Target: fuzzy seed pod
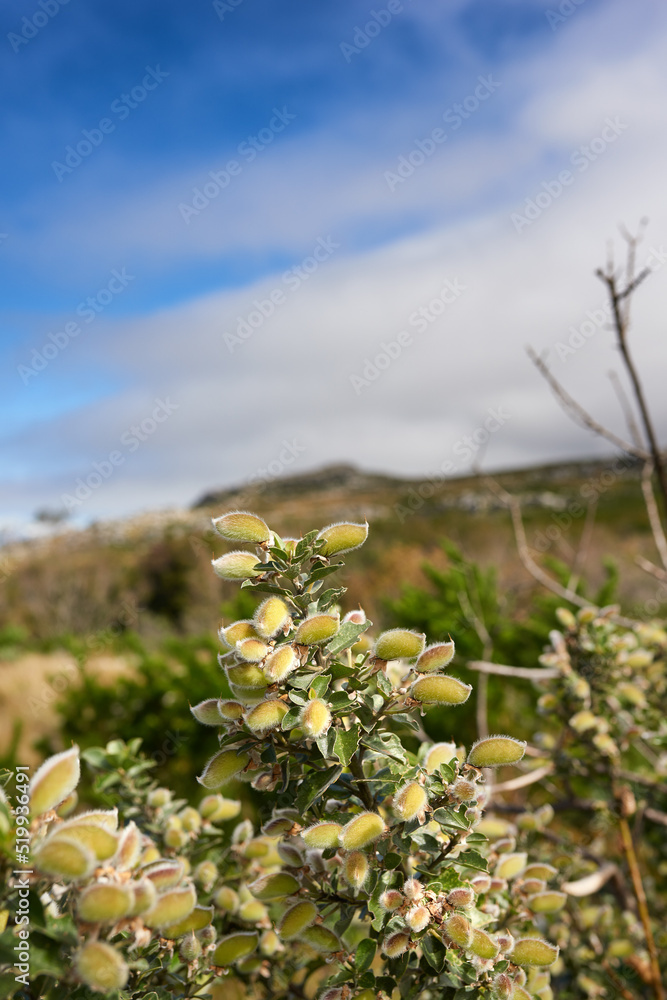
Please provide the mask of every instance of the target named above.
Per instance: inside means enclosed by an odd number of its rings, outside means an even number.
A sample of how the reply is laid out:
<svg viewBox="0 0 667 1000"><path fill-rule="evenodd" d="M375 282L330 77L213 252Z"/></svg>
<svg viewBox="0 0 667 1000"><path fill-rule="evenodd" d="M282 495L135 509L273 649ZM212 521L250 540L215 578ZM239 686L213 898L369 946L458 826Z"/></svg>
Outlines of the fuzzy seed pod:
<svg viewBox="0 0 667 1000"><path fill-rule="evenodd" d="M368 534L368 523L361 524L348 522L338 522L321 529L316 539L324 539L324 544L319 552L327 558L349 552L359 547L366 541Z"/></svg>
<svg viewBox="0 0 667 1000"><path fill-rule="evenodd" d="M188 885L182 888L171 889L159 895L153 907L142 915L143 922L146 926L152 928L166 928L165 936L168 936L169 925L182 921L191 913L197 902L196 894L193 885Z"/></svg>
<svg viewBox="0 0 667 1000"><path fill-rule="evenodd" d="M218 876L218 870L216 864L211 860L204 860L197 865L194 872L194 879L197 884L202 886L207 891L212 887Z"/></svg>
<svg viewBox="0 0 667 1000"><path fill-rule="evenodd" d="M254 932L236 932L221 938L212 956L212 965L217 966L228 966L252 954L257 948L259 941L259 936Z"/></svg>
<svg viewBox="0 0 667 1000"><path fill-rule="evenodd" d="M343 1000L344 995L343 988L339 987L333 987L326 990L320 995L319 1000ZM373 995L375 999L375 992Z"/></svg>
<svg viewBox="0 0 667 1000"><path fill-rule="evenodd" d="M339 823L325 821L316 824L302 832L302 837L306 845L310 848L324 849L338 847L340 835L343 828Z"/></svg>
<svg viewBox="0 0 667 1000"><path fill-rule="evenodd" d="M513 837L506 837L494 842L492 846L494 851L499 854L504 853L514 852L516 845L516 839Z"/></svg>
<svg viewBox="0 0 667 1000"><path fill-rule="evenodd" d="M69 794L60 804L56 809L56 812L59 817L64 818L70 815L76 807L78 803L78 795L76 790Z"/></svg>
<svg viewBox="0 0 667 1000"><path fill-rule="evenodd" d="M262 833L269 837L275 837L282 836L290 831L294 825L294 820L288 817L276 816L262 826Z"/></svg>
<svg viewBox="0 0 667 1000"><path fill-rule="evenodd" d="M428 774L436 772L441 764L449 762L457 757L455 743L442 742L433 745L429 750L424 761L424 766Z"/></svg>
<svg viewBox="0 0 667 1000"><path fill-rule="evenodd" d="M188 843L189 839L187 832L173 828L167 830L164 837L165 844L169 847L178 850L184 847Z"/></svg>
<svg viewBox="0 0 667 1000"><path fill-rule="evenodd" d="M343 622L350 622L361 625L367 621L367 617L364 610L360 608L347 612L343 619Z"/></svg>
<svg viewBox="0 0 667 1000"><path fill-rule="evenodd" d="M260 952L267 957L271 957L283 948L277 935L274 930L265 930L261 935L259 944Z"/></svg>
<svg viewBox="0 0 667 1000"><path fill-rule="evenodd" d="M244 706L244 711L251 707L253 707L263 699L266 687L262 688L240 686L230 682L230 691L234 698Z"/></svg>
<svg viewBox="0 0 667 1000"><path fill-rule="evenodd" d="M421 905L417 905L408 910L405 916L405 922L412 932L419 933L427 927L431 919L431 914L425 906Z"/></svg>
<svg viewBox="0 0 667 1000"><path fill-rule="evenodd" d="M77 912L79 919L89 923L113 923L127 915L133 907L134 899L132 891L126 884L106 883L98 883L86 887L81 893L77 901Z"/></svg>
<svg viewBox="0 0 667 1000"><path fill-rule="evenodd" d="M497 944L490 935L480 928L473 928L471 941L469 946L469 950L482 959L488 960L496 958L500 950Z"/></svg>
<svg viewBox="0 0 667 1000"><path fill-rule="evenodd" d="M107 860L116 854L119 838L117 834L99 824L82 820L80 821L76 818L66 821L55 829L50 839L59 839L64 836L69 840L78 840L92 851L97 860L102 861Z"/></svg>
<svg viewBox="0 0 667 1000"><path fill-rule="evenodd" d="M402 889L403 894L409 901L419 901L424 895L424 889L422 884L418 879L412 878L405 879Z"/></svg>
<svg viewBox="0 0 667 1000"><path fill-rule="evenodd" d="M280 872L259 877L247 887L253 896L262 901L270 901L282 899L295 893L299 888L299 884L292 874L284 872Z"/></svg>
<svg viewBox="0 0 667 1000"><path fill-rule="evenodd" d="M218 632L221 643L229 650L235 649L237 642L247 638L260 638L255 628L253 620L249 619L244 619L232 623L226 627L221 627Z"/></svg>
<svg viewBox="0 0 667 1000"><path fill-rule="evenodd" d="M148 805L154 808L160 808L166 806L171 800L172 794L170 789L159 787L152 790L149 794L147 799Z"/></svg>
<svg viewBox="0 0 667 1000"><path fill-rule="evenodd" d="M497 878L511 880L523 872L526 866L527 855L521 852L504 855L499 861L495 870L495 875Z"/></svg>
<svg viewBox="0 0 667 1000"><path fill-rule="evenodd" d="M236 688L250 689L261 696L261 695L268 685L268 681L261 668L254 663L246 662L229 666L226 671L229 682ZM244 640L247 642L257 642L257 640Z"/></svg>
<svg viewBox="0 0 667 1000"><path fill-rule="evenodd" d="M487 837L492 840L516 834L516 828L512 823L502 818L495 816L484 816L482 820L476 825L476 831L482 833Z"/></svg>
<svg viewBox="0 0 667 1000"><path fill-rule="evenodd" d="M396 815L404 821L409 821L413 819L425 810L428 804L428 797L426 791L418 782L413 781L407 783L398 790L394 796L393 801L393 809Z"/></svg>
<svg viewBox="0 0 667 1000"><path fill-rule="evenodd" d="M512 949L514 945L514 939L510 931L506 929L497 930L495 937L501 952L504 954L508 954Z"/></svg>
<svg viewBox="0 0 667 1000"><path fill-rule="evenodd" d="M273 652L268 656L264 663L263 668L264 672L270 683L275 683L280 684L299 666L299 660L294 650L291 645L281 645Z"/></svg>
<svg viewBox="0 0 667 1000"><path fill-rule="evenodd" d="M185 962L190 963L195 961L202 955L202 945L197 939L192 931L183 940L179 948L179 957Z"/></svg>
<svg viewBox="0 0 667 1000"><path fill-rule="evenodd" d="M491 989L491 994L494 1000L511 1000L513 993L513 983L509 976L505 973L500 973L494 978Z"/></svg>
<svg viewBox="0 0 667 1000"><path fill-rule="evenodd" d="M539 879L525 879L525 876L521 884L521 892L525 894L533 894L541 892L546 889L546 881Z"/></svg>
<svg viewBox="0 0 667 1000"><path fill-rule="evenodd" d="M243 851L243 855L246 859L253 860L266 857L269 853L269 846L266 841L260 838L255 838L248 841L245 845Z"/></svg>
<svg viewBox="0 0 667 1000"><path fill-rule="evenodd" d="M178 816L181 821L183 829L189 832L197 832L201 827L202 818L197 810L189 806L179 812Z"/></svg>
<svg viewBox="0 0 667 1000"><path fill-rule="evenodd" d="M598 719L590 710L583 710L573 715L569 720L569 724L577 733L582 733L590 729L594 729L597 727Z"/></svg>
<svg viewBox="0 0 667 1000"><path fill-rule="evenodd" d="M541 879L548 881L557 875L558 873L556 868L549 864L543 863L530 863L525 869L523 874L525 878L532 878Z"/></svg>
<svg viewBox="0 0 667 1000"><path fill-rule="evenodd" d="M239 641L236 645L236 652L239 657L246 662L251 663L258 663L265 659L271 648L259 639L247 638Z"/></svg>
<svg viewBox="0 0 667 1000"><path fill-rule="evenodd" d="M556 891L543 891L530 896L527 902L530 909L535 913L553 913L562 909L566 905L567 897L565 893Z"/></svg>
<svg viewBox="0 0 667 1000"><path fill-rule="evenodd" d="M246 511L230 511L219 517L213 519L213 525L220 535L227 540L245 543L260 543L270 541L271 532L263 520L256 515Z"/></svg>
<svg viewBox="0 0 667 1000"><path fill-rule="evenodd" d="M491 886L491 878L487 875L481 875L474 877L471 881L471 886L474 892L478 895L484 894L488 892Z"/></svg>
<svg viewBox="0 0 667 1000"><path fill-rule="evenodd" d="M468 764L478 768L503 766L516 763L522 759L525 753L526 743L506 736L493 736L478 741L474 744L468 756Z"/></svg>
<svg viewBox="0 0 667 1000"><path fill-rule="evenodd" d="M289 940L298 937L305 929L313 924L317 917L318 913L316 905L308 900L304 900L297 903L286 911L281 918L277 926L277 932L282 939Z"/></svg>
<svg viewBox="0 0 667 1000"><path fill-rule="evenodd" d="M200 815L206 820L212 823L223 822L236 817L240 814L241 808L241 801L224 798L219 794L206 796L201 802L199 808Z"/></svg>
<svg viewBox="0 0 667 1000"><path fill-rule="evenodd" d="M95 856L89 848L79 841L62 836L58 838L50 838L46 840L35 850L32 858L35 868L43 874L55 876L64 880L69 881L86 878L91 874L97 863Z"/></svg>
<svg viewBox="0 0 667 1000"><path fill-rule="evenodd" d="M270 700L261 703L251 710L245 718L245 725L254 733L261 736L280 726L282 720L289 710L287 705L283 702L278 700Z"/></svg>
<svg viewBox="0 0 667 1000"><path fill-rule="evenodd" d="M129 871L136 867L139 862L142 844L142 834L134 822L131 820L121 833L119 837L117 854L115 860L115 866L118 871Z"/></svg>
<svg viewBox="0 0 667 1000"><path fill-rule="evenodd" d="M154 883L147 879L142 879L138 881L131 881L127 883L132 893L132 904L127 916L132 917L139 915L152 907L156 901L157 895Z"/></svg>
<svg viewBox="0 0 667 1000"><path fill-rule="evenodd" d="M202 724L212 726L220 726L226 721L220 713L219 704L219 699L214 698L205 700L194 706L190 706L190 710L195 719Z"/></svg>
<svg viewBox="0 0 667 1000"><path fill-rule="evenodd" d="M291 867L301 867L304 862L303 852L298 845L299 842L295 843L293 842L281 841L276 846L277 853L282 861L287 865Z"/></svg>
<svg viewBox="0 0 667 1000"><path fill-rule="evenodd" d="M299 718L300 725L305 735L316 739L325 734L331 726L332 718L331 713L323 700L317 698L308 702L301 711Z"/></svg>
<svg viewBox="0 0 667 1000"><path fill-rule="evenodd" d="M601 753L606 756L613 757L619 754L618 748L612 738L606 733L602 732L595 735L592 742Z"/></svg>
<svg viewBox="0 0 667 1000"><path fill-rule="evenodd" d="M369 874L369 865L365 854L359 850L353 850L346 855L343 861L342 870L342 874L345 881L348 885L356 891L360 890L363 886L367 879Z"/></svg>
<svg viewBox="0 0 667 1000"><path fill-rule="evenodd" d="M268 913L267 909L264 904L256 900L251 900L242 904L238 911L239 918L245 922L254 924L263 921L267 917Z"/></svg>
<svg viewBox="0 0 667 1000"><path fill-rule="evenodd" d="M526 937L516 941L511 957L513 963L520 966L539 966L544 967L552 965L557 959L559 951L558 947L548 942L538 938Z"/></svg>
<svg viewBox="0 0 667 1000"><path fill-rule="evenodd" d="M364 848L381 837L385 829L385 824L381 817L375 813L369 812L364 812L354 817L344 826L340 835L340 845L347 850Z"/></svg>
<svg viewBox="0 0 667 1000"><path fill-rule="evenodd" d="M402 931L397 931L385 937L382 946L382 951L388 958L392 959L398 957L403 954L406 950L410 941L410 935Z"/></svg>
<svg viewBox="0 0 667 1000"><path fill-rule="evenodd" d="M341 950L342 946L340 941L334 932L327 927L321 924L315 924L305 929L302 933L302 938L316 951L323 954L326 954Z"/></svg>
<svg viewBox="0 0 667 1000"><path fill-rule="evenodd" d="M532 995L522 986L515 982L513 989L512 996L512 1000L533 1000Z"/></svg>
<svg viewBox="0 0 667 1000"><path fill-rule="evenodd" d="M455 643L451 640L445 643L434 644L427 646L419 656L415 665L415 671L422 673L429 673L443 669L450 663L453 658L455 651Z"/></svg>
<svg viewBox="0 0 667 1000"><path fill-rule="evenodd" d="M206 766L202 775L197 777L197 781L206 788L213 789L220 787L235 777L246 767L250 760L248 753L244 752L239 753L233 750L224 750L213 756Z"/></svg>
<svg viewBox="0 0 667 1000"><path fill-rule="evenodd" d="M459 802L470 802L477 798L478 789L475 783L463 778L458 778L450 788L451 793Z"/></svg>
<svg viewBox="0 0 667 1000"><path fill-rule="evenodd" d="M472 929L468 920L460 914L454 914L444 921L444 928L448 937L456 944L465 949L469 948L472 937Z"/></svg>
<svg viewBox="0 0 667 1000"><path fill-rule="evenodd" d="M272 638L286 626L290 617L287 605L279 596L272 595L262 602L256 610L253 619L256 630L260 636L266 639Z"/></svg>
<svg viewBox="0 0 667 1000"><path fill-rule="evenodd" d="M121 989L126 985L129 975L129 969L120 952L115 948L101 941L92 941L85 944L76 954L74 958L74 966L79 977L85 985L94 991L108 994L115 990Z"/></svg>
<svg viewBox="0 0 667 1000"><path fill-rule="evenodd" d="M620 697L629 704L642 708L646 707L647 703L645 696L642 690L634 684L627 682L622 682L618 684L617 691Z"/></svg>
<svg viewBox="0 0 667 1000"><path fill-rule="evenodd" d="M469 697L472 689L471 685L466 684L457 678L448 675L434 674L417 679L411 686L411 694L414 699L423 704L432 705L456 705L465 703Z"/></svg>
<svg viewBox="0 0 667 1000"><path fill-rule="evenodd" d="M384 660L391 660L405 658L412 658L420 655L424 649L425 635L411 630L397 628L381 633L374 645L373 650L374 657Z"/></svg>
<svg viewBox="0 0 667 1000"><path fill-rule="evenodd" d="M392 912L402 906L404 899L402 893L394 889L385 890L380 896L379 899L380 906L387 912Z"/></svg>
<svg viewBox="0 0 667 1000"><path fill-rule="evenodd" d="M237 550L228 553L212 561L213 570L217 576L226 581L241 581L259 576L262 572L262 565L252 553L241 550Z"/></svg>
<svg viewBox="0 0 667 1000"><path fill-rule="evenodd" d="M316 645L326 642L335 635L339 627L339 619L337 615L323 613L319 613L310 616L300 623L294 637L294 642L301 645Z"/></svg>
<svg viewBox="0 0 667 1000"><path fill-rule="evenodd" d="M474 902L475 896L474 891L468 887L458 887L451 890L446 897L448 903L452 906L459 908L469 906Z"/></svg>
<svg viewBox="0 0 667 1000"><path fill-rule="evenodd" d="M157 891L160 892L175 886L180 882L184 874L184 867L182 862L178 858L173 860L164 860L151 865L145 868L142 872L142 877L149 879L153 884Z"/></svg>
<svg viewBox="0 0 667 1000"><path fill-rule="evenodd" d="M223 885L217 892L214 897L214 902L217 907L225 912L232 913L236 912L239 906L239 895L231 888Z"/></svg>
<svg viewBox="0 0 667 1000"><path fill-rule="evenodd" d="M50 757L41 765L35 773L29 785L30 807L31 816L40 816L60 804L75 790L80 778L79 746L74 747Z"/></svg>

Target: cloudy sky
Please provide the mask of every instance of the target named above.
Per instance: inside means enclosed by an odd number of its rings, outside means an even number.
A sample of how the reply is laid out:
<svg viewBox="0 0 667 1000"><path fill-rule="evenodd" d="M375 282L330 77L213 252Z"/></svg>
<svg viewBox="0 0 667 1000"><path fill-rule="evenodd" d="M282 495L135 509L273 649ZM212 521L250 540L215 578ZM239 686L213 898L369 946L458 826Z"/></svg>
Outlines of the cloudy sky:
<svg viewBox="0 0 667 1000"><path fill-rule="evenodd" d="M498 469L599 453L600 445L564 418L527 358L525 344L546 352L557 376L618 430L623 429L608 372L619 364L603 311L603 288L594 275L619 227L651 219L638 257L655 271L636 298L633 344L663 438L667 419L665 317L667 310L667 128L667 7L655 0L392 0L309 3L292 0L164 0L159 5L139 0L5 0L0 15L3 141L0 194L2 526L21 525L39 508L69 506L77 523L193 501L205 490L349 460L367 469L428 477L441 469L465 474L477 441L487 436L485 466Z"/></svg>

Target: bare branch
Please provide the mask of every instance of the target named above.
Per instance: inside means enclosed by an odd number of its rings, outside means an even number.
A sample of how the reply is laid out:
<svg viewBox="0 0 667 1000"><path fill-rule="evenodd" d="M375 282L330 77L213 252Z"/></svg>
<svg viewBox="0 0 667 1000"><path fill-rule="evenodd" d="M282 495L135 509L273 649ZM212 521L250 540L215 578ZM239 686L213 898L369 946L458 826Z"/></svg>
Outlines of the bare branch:
<svg viewBox="0 0 667 1000"><path fill-rule="evenodd" d="M644 811L644 817L654 822L667 827L667 814L661 811L651 808L646 808Z"/></svg>
<svg viewBox="0 0 667 1000"><path fill-rule="evenodd" d="M470 661L465 664L468 668L479 672L483 674L492 674L504 676L508 676L536 681L554 679L560 676L560 672L556 669L552 668L528 668L511 666L484 661Z"/></svg>
<svg viewBox="0 0 667 1000"><path fill-rule="evenodd" d="M530 358L549 385L561 406L570 418L599 436L605 438L626 453L645 459L649 456L644 449L639 449L632 444L624 440L593 418L565 389L552 373L543 359L529 345L526 349Z"/></svg>
<svg viewBox="0 0 667 1000"><path fill-rule="evenodd" d="M619 403L624 414L631 437L634 443L637 448L643 448L643 443L637 422L626 393L617 373L613 370L608 372L608 376L616 393Z"/></svg>
<svg viewBox="0 0 667 1000"><path fill-rule="evenodd" d="M493 786L493 793L511 791L522 788L539 781L551 774L554 769L554 766L552 762L518 777L495 785Z"/></svg>
<svg viewBox="0 0 667 1000"><path fill-rule="evenodd" d="M643 570L662 582L667 582L667 572L640 555L636 555L635 561Z"/></svg>
<svg viewBox="0 0 667 1000"><path fill-rule="evenodd" d="M642 490L653 536L663 566L667 571L667 544L652 486L653 463L649 461L645 463L642 478Z"/></svg>

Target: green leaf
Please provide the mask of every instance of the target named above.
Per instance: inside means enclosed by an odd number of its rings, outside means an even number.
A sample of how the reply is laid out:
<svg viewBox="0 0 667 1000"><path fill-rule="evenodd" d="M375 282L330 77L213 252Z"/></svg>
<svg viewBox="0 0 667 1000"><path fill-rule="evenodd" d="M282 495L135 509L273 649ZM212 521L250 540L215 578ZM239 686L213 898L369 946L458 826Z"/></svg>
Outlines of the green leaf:
<svg viewBox="0 0 667 1000"><path fill-rule="evenodd" d="M376 978L376 988L386 992L390 997L397 986L396 980L388 976L380 976Z"/></svg>
<svg viewBox="0 0 667 1000"><path fill-rule="evenodd" d="M331 710L335 712L340 710L351 709L352 704L346 691L335 691L328 698L328 704Z"/></svg>
<svg viewBox="0 0 667 1000"><path fill-rule="evenodd" d="M345 566L343 562L339 562L331 565L323 564L313 569L309 575L309 581L313 581L322 579Z"/></svg>
<svg viewBox="0 0 667 1000"><path fill-rule="evenodd" d="M375 989L375 976L371 971L367 971L361 975L358 980L358 986L364 989Z"/></svg>
<svg viewBox="0 0 667 1000"><path fill-rule="evenodd" d="M296 727L298 725L301 709L297 706L289 711L284 717L281 724L282 731L286 731Z"/></svg>
<svg viewBox="0 0 667 1000"><path fill-rule="evenodd" d="M402 857L396 853L390 852L385 856L384 861L385 867L390 870L397 869L400 865L402 861Z"/></svg>
<svg viewBox="0 0 667 1000"><path fill-rule="evenodd" d="M343 770L342 766L338 765L327 768L322 771L317 771L309 773L299 786L296 798L295 806L301 815L311 806L313 802L325 792L327 788L339 778Z"/></svg>
<svg viewBox="0 0 667 1000"><path fill-rule="evenodd" d="M376 953L377 942L369 938L365 938L357 945L354 962L356 970L360 973L367 971L372 964Z"/></svg>
<svg viewBox="0 0 667 1000"><path fill-rule="evenodd" d="M444 808L437 808L433 814L433 819L442 826L451 827L460 830L468 830L470 825L469 821L452 810Z"/></svg>
<svg viewBox="0 0 667 1000"><path fill-rule="evenodd" d="M360 733L360 728L357 724L353 724L348 731L338 728L336 731L335 740L333 749L334 753L340 762L348 767L352 757L356 751L359 743Z"/></svg>
<svg viewBox="0 0 667 1000"><path fill-rule="evenodd" d="M440 972L444 967L446 953L446 949L443 943L437 938L428 933L421 941L421 947L425 958L428 963L436 972Z"/></svg>
<svg viewBox="0 0 667 1000"><path fill-rule="evenodd" d="M325 760L335 759L334 747L336 736L336 731L332 726L327 732L316 740L316 743L320 752Z"/></svg>
<svg viewBox="0 0 667 1000"><path fill-rule="evenodd" d="M325 675L320 675L315 678L311 686L311 689L315 694L317 698L323 698L327 691L330 683L330 677Z"/></svg>
<svg viewBox="0 0 667 1000"><path fill-rule="evenodd" d="M336 634L331 641L325 648L324 652L328 655L336 655L340 652L351 647L357 641L358 637L373 624L368 620L361 624L356 623L349 621L343 623Z"/></svg>
<svg viewBox="0 0 667 1000"><path fill-rule="evenodd" d="M463 851L457 858L452 859L452 862L457 865L461 865L484 872L488 870L487 862L476 850Z"/></svg>
<svg viewBox="0 0 667 1000"><path fill-rule="evenodd" d="M311 672L306 674L302 674L292 675L289 680L290 686L301 690L308 690L312 685L315 678L320 674Z"/></svg>
<svg viewBox="0 0 667 1000"><path fill-rule="evenodd" d="M404 764L408 764L408 759L405 750L396 734L383 732L385 733L378 733L364 734L361 740L362 744L374 751L382 755L387 756Z"/></svg>

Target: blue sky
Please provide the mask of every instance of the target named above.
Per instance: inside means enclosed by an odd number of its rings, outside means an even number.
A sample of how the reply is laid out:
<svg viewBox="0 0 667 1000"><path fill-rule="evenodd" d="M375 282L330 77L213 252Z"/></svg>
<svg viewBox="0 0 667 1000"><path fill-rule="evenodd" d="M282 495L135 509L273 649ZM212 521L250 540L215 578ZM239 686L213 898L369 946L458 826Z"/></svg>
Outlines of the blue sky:
<svg viewBox="0 0 667 1000"><path fill-rule="evenodd" d="M285 440L301 442L285 473L340 459L408 475L429 475L499 404L512 413L488 445L488 467L522 465L595 451L596 443L564 422L524 358L525 341L552 352L603 298L591 276L618 224L650 215L645 252L667 243L664 195L667 12L657 0L547 3L542 0L383 0L375 5L349 0L330 5L260 0L148 4L137 1L10 2L0 12L3 150L0 166L0 282L2 286L2 524L22 524L38 506L56 507L117 450L123 461L71 511L77 522L188 502L210 486L243 482L283 454ZM553 354L564 379L612 421L614 400L603 375L614 351L603 329L573 357ZM660 410L657 357L665 361L659 322L667 274L658 268L637 313L638 359L647 361ZM406 328L406 344L375 379L363 378L363 368ZM465 289L421 327L409 318L441 295L446 280ZM279 300L245 341L235 331L273 292ZM552 202L524 226L518 221L528 198ZM153 428L134 450L128 442L142 421ZM173 401L164 422L150 416L166 396ZM573 178L554 196L563 169Z"/></svg>

